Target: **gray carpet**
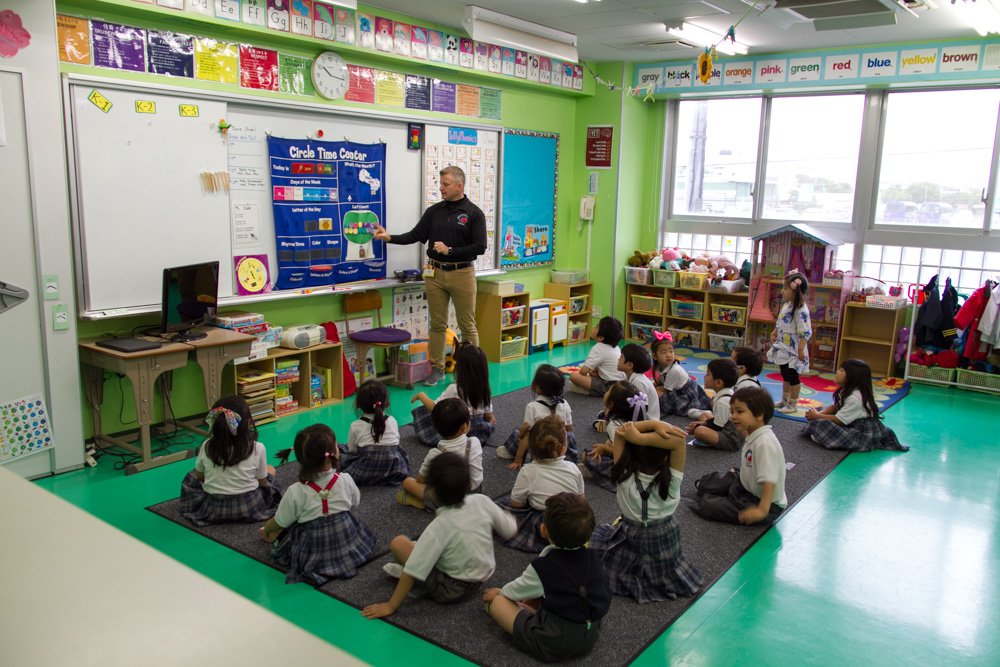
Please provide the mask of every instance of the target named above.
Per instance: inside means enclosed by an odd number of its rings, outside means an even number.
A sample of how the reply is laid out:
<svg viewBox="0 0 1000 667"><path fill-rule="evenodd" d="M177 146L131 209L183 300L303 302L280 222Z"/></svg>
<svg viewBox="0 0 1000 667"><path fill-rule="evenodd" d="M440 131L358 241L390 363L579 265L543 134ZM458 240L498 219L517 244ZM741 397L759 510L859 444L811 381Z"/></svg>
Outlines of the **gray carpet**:
<svg viewBox="0 0 1000 667"><path fill-rule="evenodd" d="M427 600L409 599L386 621L478 664L495 666L535 662L514 648L508 636L487 617L478 598L447 608ZM681 504L676 514L680 527L684 554L700 569L708 588L766 531L766 527L729 525L705 521L689 510L696 480L704 474L739 465L739 453L691 447L688 451ZM317 589L359 609L371 603L389 600L396 582L385 575L380 567L391 560L387 544L398 533L416 538L433 517L427 512L397 505L394 487L361 487L362 501L356 516L379 535L375 554L353 579L330 582ZM603 627L604 636L590 655L566 664L621 665L630 663L694 601L694 597L640 606L633 599L615 597ZM795 464L786 474L786 491L791 506L845 458L846 453L824 450L801 435L802 423L775 418L771 424L784 449L787 464ZM495 499L509 493L517 475L496 457L495 449L520 422L525 404L531 399L530 389L525 388L493 399L499 426L484 451L484 493ZM176 498L147 509L272 567L268 555L270 547L257 537L258 524L227 525L198 528L178 514ZM576 439L582 449L605 438L591 428L591 422L601 408L601 400L567 392L566 397L573 409ZM497 571L484 587L499 587L520 575L534 556L496 545ZM612 522L619 514L615 496L587 479L586 494L599 522ZM417 440L410 426L401 427L401 439L415 469L428 451ZM286 486L294 482L298 466L293 463L278 468L278 482ZM684 426L688 420L668 416L670 422Z"/></svg>

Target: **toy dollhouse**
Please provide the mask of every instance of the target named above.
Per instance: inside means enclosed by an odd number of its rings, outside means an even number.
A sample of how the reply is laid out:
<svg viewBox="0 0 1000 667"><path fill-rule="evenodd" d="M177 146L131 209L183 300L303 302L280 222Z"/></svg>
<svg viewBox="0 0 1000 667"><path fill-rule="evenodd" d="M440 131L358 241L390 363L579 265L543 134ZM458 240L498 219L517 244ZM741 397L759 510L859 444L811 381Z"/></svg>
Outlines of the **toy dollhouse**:
<svg viewBox="0 0 1000 667"><path fill-rule="evenodd" d="M845 274L833 270L836 247L843 243L805 224L791 224L754 237L749 302L749 325L747 329L747 343L764 353L770 345L769 335L781 306L781 289L784 276L795 269L805 275L810 285L808 297L814 335L810 343L811 366L817 370L834 371L840 336L840 325L842 309L849 299L853 278L849 271Z"/></svg>

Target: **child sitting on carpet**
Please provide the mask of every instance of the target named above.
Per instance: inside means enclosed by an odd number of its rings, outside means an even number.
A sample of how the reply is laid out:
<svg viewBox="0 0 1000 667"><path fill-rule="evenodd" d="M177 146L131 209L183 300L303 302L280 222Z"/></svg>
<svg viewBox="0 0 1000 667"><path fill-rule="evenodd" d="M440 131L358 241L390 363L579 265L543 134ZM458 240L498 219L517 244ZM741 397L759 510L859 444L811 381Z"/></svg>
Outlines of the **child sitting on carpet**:
<svg viewBox="0 0 1000 667"><path fill-rule="evenodd" d="M427 485L441 505L434 519L422 533L416 543L402 535L395 537L390 546L394 562L386 564L383 568L387 574L399 579L394 592L388 602L366 606L361 612L366 618L373 619L390 615L398 609L411 590L440 603L454 603L470 598L485 580L492 576L495 569L493 534L495 530L504 540L513 537L517 529L515 520L486 496L479 494L466 495L470 484L469 467L460 455L448 451L434 458L427 471Z"/></svg>
<svg viewBox="0 0 1000 667"><path fill-rule="evenodd" d="M617 486L610 480L610 471L613 464L613 442L617 430L627 421L645 420L645 395L629 382L621 381L612 384L604 397L604 421L599 420L595 421L595 427L606 434L607 442L596 444L581 455L582 461L578 466L585 478L591 478L604 489L615 492Z"/></svg>
<svg viewBox="0 0 1000 667"><path fill-rule="evenodd" d="M438 401L431 412L431 419L440 439L436 448L429 450L422 463L416 478L408 477L402 482L403 490L397 494L397 500L402 504L424 509L434 510L441 502L433 497L432 489L428 487L428 476L431 465L435 458L444 453L451 452L460 456L468 466L469 470L467 477L470 481L470 485L465 492L480 493L483 481L482 448L479 439L469 434L470 426L470 412L465 402L457 398L448 398Z"/></svg>
<svg viewBox="0 0 1000 667"><path fill-rule="evenodd" d="M266 449L257 439L257 431L246 400L240 396L230 395L217 400L205 418L212 436L200 447L194 467L183 479L179 505L180 514L200 527L216 523L263 521L272 515L281 498L282 492L275 482L274 468L266 463Z"/></svg>
<svg viewBox="0 0 1000 667"><path fill-rule="evenodd" d="M653 362L654 383L658 397L658 403L661 419L669 415L687 415L690 409L708 409L711 404L709 397L699 385L687 372L676 358L674 344L669 332L653 340L651 347Z"/></svg>
<svg viewBox="0 0 1000 667"><path fill-rule="evenodd" d="M616 317L606 316L601 319L597 327L592 330L591 338L596 341L580 369L570 373L571 391L592 396L603 396L612 382L625 379L625 374L616 367L621 354L618 345L623 338L623 325Z"/></svg>
<svg viewBox="0 0 1000 667"><path fill-rule="evenodd" d="M357 485L398 485L409 475L409 458L400 444L398 424L394 418L385 414L389 406L389 395L386 386L377 380L368 380L356 391L355 410L361 417L350 424L347 446L341 445L340 470L351 475Z"/></svg>
<svg viewBox="0 0 1000 667"><path fill-rule="evenodd" d="M566 444L565 426L559 416L551 415L538 421L531 427L528 438L532 461L520 469L509 498L496 501L506 509L513 509L513 513L518 520L518 534L506 543L507 547L538 554L548 543L539 530L546 501L549 497L562 492L576 493L582 498L584 494L584 482L582 474L576 464L565 460Z"/></svg>
<svg viewBox="0 0 1000 667"><path fill-rule="evenodd" d="M679 503L686 456L685 440L676 427L659 421L628 422L616 431L611 478L617 484L617 499L622 517L613 524L601 524L595 530L588 547L599 554L613 594L635 598L640 603L659 601L695 594L704 581L699 571L682 555L680 532L673 515Z"/></svg>
<svg viewBox="0 0 1000 667"><path fill-rule="evenodd" d="M493 414L492 398L489 381L489 371L487 359L482 349L469 343L460 343L454 354L455 366L455 381L444 390L437 400L457 398L465 402L471 412L469 435L484 443L488 442L496 426L496 420ZM432 423L430 414L436 404L424 392L420 392L411 397L411 404L419 400L423 404L412 411L414 430L419 440L425 445L434 447L440 438Z"/></svg>
<svg viewBox="0 0 1000 667"><path fill-rule="evenodd" d="M621 356L618 361L618 370L624 373L628 381L647 397L647 418L653 420L659 420L661 412L659 406L658 393L653 382L646 374L652 366L652 360L649 352L641 345L634 343L629 343L622 348Z"/></svg>
<svg viewBox="0 0 1000 667"><path fill-rule="evenodd" d="M712 410L703 412L695 409L688 416L696 420L688 426L687 433L694 435L700 444L728 451L738 451L743 444L744 436L730 420L730 402L738 375L737 366L730 358L717 358L709 362L704 379L706 389L714 390L715 394L712 400Z"/></svg>
<svg viewBox="0 0 1000 667"><path fill-rule="evenodd" d="M763 371L763 362L762 357L759 351L751 347L745 346L739 346L734 348L731 357L733 361L736 365L739 376L735 385L733 388L734 392L745 387L761 387L760 383L756 377Z"/></svg>
<svg viewBox="0 0 1000 667"><path fill-rule="evenodd" d="M740 468L723 473L716 472L707 474L697 481L695 486L698 499L692 507L693 511L706 519L731 523L751 524L766 520L774 521L787 505L784 485L786 470L783 450L769 423L774 414L774 404L768 391L762 388L743 388L733 395L731 401L731 419L738 430L749 432L742 450Z"/></svg>
<svg viewBox="0 0 1000 667"><path fill-rule="evenodd" d="M806 299L809 287L806 277L797 271L791 271L784 279L781 293L783 302L777 318L776 324L770 335L772 344L767 354L767 359L779 366L783 380L782 400L774 406L776 410L784 414L795 414L798 410L798 399L801 387L800 375L809 371L808 341L812 335L809 307Z"/></svg>
<svg viewBox="0 0 1000 667"><path fill-rule="evenodd" d="M543 522L540 529L549 542L539 557L531 562L520 577L504 585L502 589L488 589L483 596L487 612L512 638L517 648L545 662L553 662L587 654L598 640L603 618L610 607L611 595L603 570L597 563L598 556L585 546L595 527L594 512L582 497L569 493L560 493L546 499ZM533 607L529 601L539 600Z"/></svg>
<svg viewBox="0 0 1000 667"><path fill-rule="evenodd" d="M275 544L270 556L278 563L287 567L286 584L305 582L316 587L333 578L343 579L355 576L358 567L371 556L376 538L375 533L352 515L351 510L360 504L361 495L351 476L337 471L338 449L334 433L327 425L315 424L300 431L296 436L293 448L280 451L277 456L285 463L293 450L300 467L299 474L300 482L291 486L284 495L276 513L259 531L262 539Z"/></svg>
<svg viewBox="0 0 1000 667"><path fill-rule="evenodd" d="M882 423L882 416L874 399L870 366L865 361L858 359L848 359L842 363L836 374L836 382L839 386L834 393L834 403L818 411L811 409L805 414L809 423L803 431L815 442L828 449L867 452L877 449L908 451L908 447L901 445L893 431Z"/></svg>
<svg viewBox="0 0 1000 667"><path fill-rule="evenodd" d="M543 364L536 370L531 389L539 397L526 405L522 425L511 433L507 440L497 448L497 457L514 460L508 467L512 469L520 468L528 451L528 434L532 426L542 418L551 415L559 416L565 425L568 460L576 461L576 447L575 438L572 433L572 409L563 396L565 377L560 370L550 364Z"/></svg>

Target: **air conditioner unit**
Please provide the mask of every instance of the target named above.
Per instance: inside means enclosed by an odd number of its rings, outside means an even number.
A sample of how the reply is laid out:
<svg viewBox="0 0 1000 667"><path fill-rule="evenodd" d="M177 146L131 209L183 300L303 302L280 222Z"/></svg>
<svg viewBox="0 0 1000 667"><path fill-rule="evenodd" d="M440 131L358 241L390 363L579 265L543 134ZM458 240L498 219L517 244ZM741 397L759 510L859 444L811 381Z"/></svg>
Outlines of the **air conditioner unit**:
<svg viewBox="0 0 1000 667"><path fill-rule="evenodd" d="M648 49L659 51L671 51L679 48L696 49L702 49L703 47L687 41L679 39L668 39L664 40L659 40L643 42L639 43L638 46Z"/></svg>
<svg viewBox="0 0 1000 667"><path fill-rule="evenodd" d="M905 0L776 0L774 7L800 20L813 22L815 30L850 29L868 27L875 27L896 24L896 14L907 12L916 14L907 7Z"/></svg>

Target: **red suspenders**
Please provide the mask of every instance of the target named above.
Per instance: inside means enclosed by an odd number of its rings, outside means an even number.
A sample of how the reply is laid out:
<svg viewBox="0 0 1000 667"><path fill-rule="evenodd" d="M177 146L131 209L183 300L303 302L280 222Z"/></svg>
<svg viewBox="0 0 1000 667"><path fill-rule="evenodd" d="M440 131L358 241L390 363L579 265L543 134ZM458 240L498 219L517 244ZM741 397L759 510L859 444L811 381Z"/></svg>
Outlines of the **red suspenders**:
<svg viewBox="0 0 1000 667"><path fill-rule="evenodd" d="M331 480L323 490L316 484L310 481L303 482L317 492L322 501L323 511L324 516L328 514L328 499L330 494L330 490L339 478L339 473L335 473Z"/></svg>

